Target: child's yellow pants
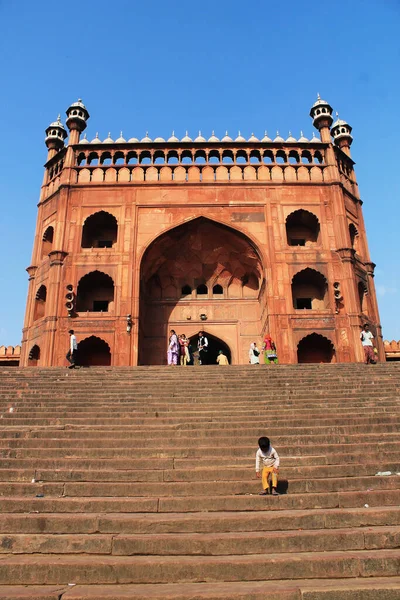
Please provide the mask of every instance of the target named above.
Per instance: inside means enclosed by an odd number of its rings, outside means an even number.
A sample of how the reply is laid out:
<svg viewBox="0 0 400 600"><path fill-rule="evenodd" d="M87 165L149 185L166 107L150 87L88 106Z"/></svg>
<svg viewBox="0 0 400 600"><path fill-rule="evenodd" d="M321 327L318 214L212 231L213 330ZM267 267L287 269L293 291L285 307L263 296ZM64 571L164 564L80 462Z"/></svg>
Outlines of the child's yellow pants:
<svg viewBox="0 0 400 600"><path fill-rule="evenodd" d="M277 486L278 478L277 473L274 472L274 467L270 466L272 467L263 467L262 474L262 486L264 490L269 488L268 478L271 473L272 476L272 487L276 488Z"/></svg>

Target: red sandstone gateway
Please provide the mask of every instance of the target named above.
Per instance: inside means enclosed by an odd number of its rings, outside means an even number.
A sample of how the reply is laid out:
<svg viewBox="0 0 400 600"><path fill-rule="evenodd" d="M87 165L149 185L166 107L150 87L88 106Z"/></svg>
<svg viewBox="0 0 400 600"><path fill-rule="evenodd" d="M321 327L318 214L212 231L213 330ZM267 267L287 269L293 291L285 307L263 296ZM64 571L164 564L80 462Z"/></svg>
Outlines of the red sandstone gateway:
<svg viewBox="0 0 400 600"><path fill-rule="evenodd" d="M368 321L377 341L380 360L385 360L373 276L375 265L370 261L358 187L350 154L351 126L341 119L332 124L332 107L319 97L310 114L321 138L258 138L203 137L163 138L123 139L79 139L90 115L81 100L68 107L66 124L70 131L68 146L63 145L68 134L59 119L45 130L48 153L38 212L32 264L28 269L29 286L20 365L63 366L68 345L68 331L73 326L78 340L81 365L111 365L165 364L168 332L171 328L195 341L199 329L205 330L212 351L224 350L232 364L247 364L249 343L261 341L267 331L275 339L281 363L364 361L359 335L361 325Z"/></svg>

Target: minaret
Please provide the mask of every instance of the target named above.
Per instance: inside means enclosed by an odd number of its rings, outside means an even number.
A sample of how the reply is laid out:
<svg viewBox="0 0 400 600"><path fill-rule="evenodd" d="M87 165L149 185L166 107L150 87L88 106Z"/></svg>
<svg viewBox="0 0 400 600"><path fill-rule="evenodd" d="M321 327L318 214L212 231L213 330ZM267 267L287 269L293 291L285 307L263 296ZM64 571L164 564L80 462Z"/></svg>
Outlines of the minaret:
<svg viewBox="0 0 400 600"><path fill-rule="evenodd" d="M351 136L352 128L347 122L341 119L337 118L335 122L332 127L331 133L334 139L335 144L344 152L350 157L351 157L350 147L354 138ZM337 115L338 118L338 112Z"/></svg>
<svg viewBox="0 0 400 600"><path fill-rule="evenodd" d="M58 115L57 121L53 122L46 128L45 132L46 134L45 143L48 149L48 155L47 160L49 160L59 152L64 146L64 142L68 135L60 119L60 115Z"/></svg>
<svg viewBox="0 0 400 600"><path fill-rule="evenodd" d="M333 110L329 103L322 99L318 93L317 100L311 108L310 115L313 120L313 126L319 131L320 135L321 141L325 143L331 143L331 139L330 128L332 124L333 120L332 115Z"/></svg>
<svg viewBox="0 0 400 600"><path fill-rule="evenodd" d="M66 124L70 132L66 157L65 164L66 167L71 167L74 162L74 155L72 147L79 142L80 135L86 128L89 117L91 116L80 98L78 101L71 104L66 111L67 119ZM66 175L66 176L68 180L68 175Z"/></svg>

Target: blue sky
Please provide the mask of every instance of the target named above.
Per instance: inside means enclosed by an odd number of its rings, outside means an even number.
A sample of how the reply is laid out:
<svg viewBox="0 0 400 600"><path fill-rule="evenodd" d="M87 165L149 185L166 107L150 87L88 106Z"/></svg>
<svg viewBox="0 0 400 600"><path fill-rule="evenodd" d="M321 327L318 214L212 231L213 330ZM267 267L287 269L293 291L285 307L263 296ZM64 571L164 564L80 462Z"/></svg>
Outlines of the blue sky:
<svg viewBox="0 0 400 600"><path fill-rule="evenodd" d="M399 264L400 181L396 150L399 138L400 58L400 3L396 0L353 0L349 2L326 2L210 0L195 2L176 0L97 2L64 3L0 0L1 109L0 114L1 149L0 192L1 209L0 310L0 345L20 343L27 288L26 268L30 263L38 199L46 153L43 130L60 112L64 121L67 106L81 96L91 115L87 132L90 140L98 130L101 138L118 137L121 129L125 136L169 136L173 129L181 138L187 129L193 137L199 129L208 137L213 129L221 137L227 129L230 134L262 135L266 128L272 136L278 129L282 135L312 135L312 125L308 113L318 91L353 127L354 142L352 148L361 193L372 261L377 262L376 283L384 338L400 340L398 312L400 287Z"/></svg>

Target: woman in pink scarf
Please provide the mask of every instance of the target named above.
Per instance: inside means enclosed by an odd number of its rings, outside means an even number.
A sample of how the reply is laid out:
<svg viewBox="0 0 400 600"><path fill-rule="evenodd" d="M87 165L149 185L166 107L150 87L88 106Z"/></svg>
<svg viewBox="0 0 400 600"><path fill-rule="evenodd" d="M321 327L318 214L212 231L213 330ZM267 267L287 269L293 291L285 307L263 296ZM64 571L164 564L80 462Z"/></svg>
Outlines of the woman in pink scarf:
<svg viewBox="0 0 400 600"><path fill-rule="evenodd" d="M266 334L263 344L264 360L265 364L277 364L278 362L277 354L275 345L270 335Z"/></svg>
<svg viewBox="0 0 400 600"><path fill-rule="evenodd" d="M171 329L170 333L168 349L167 356L168 365L178 365L179 349L179 345L178 338L175 331Z"/></svg>

